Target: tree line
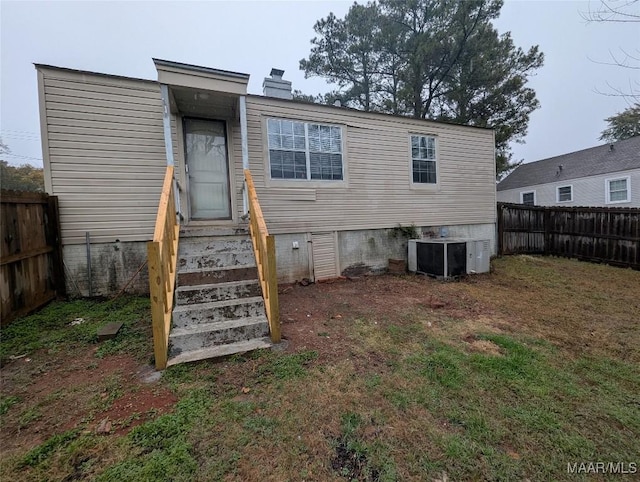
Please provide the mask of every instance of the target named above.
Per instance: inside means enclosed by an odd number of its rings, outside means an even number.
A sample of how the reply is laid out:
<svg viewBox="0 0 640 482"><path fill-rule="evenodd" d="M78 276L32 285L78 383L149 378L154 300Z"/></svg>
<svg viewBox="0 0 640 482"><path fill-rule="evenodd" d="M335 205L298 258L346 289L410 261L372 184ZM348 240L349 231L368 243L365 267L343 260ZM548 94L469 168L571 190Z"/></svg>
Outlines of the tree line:
<svg viewBox="0 0 640 482"><path fill-rule="evenodd" d="M330 103L339 99L343 105L368 111L388 113L495 129L497 170L500 175L514 166L509 142L521 142L526 134L530 113L540 106L534 91L526 85L529 77L543 65L544 56L536 45L524 50L515 46L510 33L499 34L491 22L499 16L503 0L381 0L362 4L354 3L343 19L331 14L315 23L310 56L299 63L306 77L320 76L337 85L337 90L314 98L297 93L297 99Z"/></svg>

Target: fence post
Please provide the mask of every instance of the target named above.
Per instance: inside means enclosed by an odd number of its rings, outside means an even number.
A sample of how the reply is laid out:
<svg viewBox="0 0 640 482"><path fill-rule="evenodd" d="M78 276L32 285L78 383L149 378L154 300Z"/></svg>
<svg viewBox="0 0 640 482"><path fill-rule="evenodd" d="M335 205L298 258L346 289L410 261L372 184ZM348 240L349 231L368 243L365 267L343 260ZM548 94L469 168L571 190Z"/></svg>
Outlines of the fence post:
<svg viewBox="0 0 640 482"><path fill-rule="evenodd" d="M504 224L503 216L504 212L504 207L502 203L498 203L497 215L498 233L498 255L501 256L503 255L503 246Z"/></svg>
<svg viewBox="0 0 640 482"><path fill-rule="evenodd" d="M549 207L544 207L543 218L544 239L543 243L543 251L545 256L550 255L550 249L551 231L550 226L551 222L551 212Z"/></svg>
<svg viewBox="0 0 640 482"><path fill-rule="evenodd" d="M57 297L60 298L65 298L67 294L62 252L59 221L59 205L57 196L49 196L47 200L47 233L48 243L53 247L52 256L52 278Z"/></svg>

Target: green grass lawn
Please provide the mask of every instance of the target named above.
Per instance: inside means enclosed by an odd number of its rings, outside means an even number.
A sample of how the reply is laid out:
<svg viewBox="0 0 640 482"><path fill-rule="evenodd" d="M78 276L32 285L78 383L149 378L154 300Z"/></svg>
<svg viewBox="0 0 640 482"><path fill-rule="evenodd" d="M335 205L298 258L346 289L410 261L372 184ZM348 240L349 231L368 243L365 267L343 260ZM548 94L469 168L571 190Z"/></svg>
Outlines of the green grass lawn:
<svg viewBox="0 0 640 482"><path fill-rule="evenodd" d="M400 480L606 480L607 474L568 474L568 463L607 462L640 465L640 272L567 260L521 256L494 260L492 274L448 284L415 277L377 277L357 281L299 288L281 298L283 312L292 314L307 296L317 308L321 330L310 324L305 344L293 335L294 328L307 327L305 319L283 326L284 335L291 334L287 352L263 351L219 361L176 366L166 370L158 385L171 391L179 400L170 412L149 419L124 435L97 436L91 429L96 419L90 418L23 451L2 456L1 480L203 480L309 480L395 481ZM66 350L96 349L92 326L68 340L67 325L54 321L82 315L96 322L124 318L131 320L119 340L99 347L94 356L136 356L140 363L150 363L151 343L144 340L146 300L129 298L113 306L87 302L55 303L36 315L15 322L3 333L0 349L3 358L25 351L60 360ZM26 416L24 430L29 430L28 414L22 414L20 398L3 390L0 416ZM355 304L350 290L377 295L367 306ZM616 480L636 480L637 474L617 475ZM436 297L445 307L435 309L428 303ZM339 319L331 315L331 306L341 306ZM408 296L413 302L398 302L398 293Z"/></svg>

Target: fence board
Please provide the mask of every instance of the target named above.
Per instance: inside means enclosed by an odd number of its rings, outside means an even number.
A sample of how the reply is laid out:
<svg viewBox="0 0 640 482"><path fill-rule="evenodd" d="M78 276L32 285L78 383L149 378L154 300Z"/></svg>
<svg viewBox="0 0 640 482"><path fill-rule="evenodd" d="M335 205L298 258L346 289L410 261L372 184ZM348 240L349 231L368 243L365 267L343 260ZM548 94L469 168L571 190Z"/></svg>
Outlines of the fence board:
<svg viewBox="0 0 640 482"><path fill-rule="evenodd" d="M40 193L13 191L2 191L0 197L0 228L2 233L0 245L0 292L1 303L0 312L2 325L6 325L13 319L36 309L57 296L65 296L65 284L61 253L58 216L58 201L56 197Z"/></svg>
<svg viewBox="0 0 640 482"><path fill-rule="evenodd" d="M498 220L499 254L544 254L567 257L640 269L640 208L573 207L545 207L516 204L498 203Z"/></svg>

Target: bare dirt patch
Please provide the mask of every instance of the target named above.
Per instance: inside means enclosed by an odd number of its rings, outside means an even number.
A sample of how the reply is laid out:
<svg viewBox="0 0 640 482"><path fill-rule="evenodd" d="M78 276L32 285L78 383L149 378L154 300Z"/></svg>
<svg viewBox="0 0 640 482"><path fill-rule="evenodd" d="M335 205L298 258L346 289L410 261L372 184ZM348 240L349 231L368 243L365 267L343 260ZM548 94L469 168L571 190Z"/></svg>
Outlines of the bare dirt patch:
<svg viewBox="0 0 640 482"><path fill-rule="evenodd" d="M280 296L283 333L290 343L289 351L305 350L316 350L323 360L338 360L349 354L352 343L346 339L352 323L358 319L374 319L382 325L400 325L415 322L415 312L421 312L420 319L427 328L437 329L439 325L448 324L452 320L461 320L477 319L484 315L483 324L492 312L490 308L467 295L450 290L448 285L457 283L444 283L421 276L400 276L385 275L365 277L354 280L339 280L332 283L320 283L307 286L293 285L285 289ZM370 353L364 357L366 362L376 363L375 353Z"/></svg>
<svg viewBox="0 0 640 482"><path fill-rule="evenodd" d="M176 403L176 397L166 388L142 382L138 374L141 368L140 364L130 355L113 355L101 359L94 356L98 347L87 347L85 351L75 350L72 357L65 357L60 353L52 355L42 350L29 357L16 360L3 367L3 380L2 393L4 397L16 397L18 401L3 416L0 443L6 456L16 452L24 452L40 444L55 434L71 430L94 430L102 420L107 419L112 422L112 433L120 435L153 416L166 412Z"/></svg>

